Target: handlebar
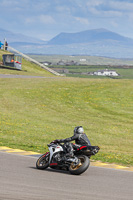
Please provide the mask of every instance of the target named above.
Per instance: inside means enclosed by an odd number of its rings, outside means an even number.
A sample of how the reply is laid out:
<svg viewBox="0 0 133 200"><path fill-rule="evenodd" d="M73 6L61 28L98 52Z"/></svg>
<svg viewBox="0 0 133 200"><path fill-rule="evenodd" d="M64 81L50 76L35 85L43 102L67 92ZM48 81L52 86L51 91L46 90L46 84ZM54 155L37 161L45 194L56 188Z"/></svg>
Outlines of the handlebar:
<svg viewBox="0 0 133 200"><path fill-rule="evenodd" d="M55 144L59 143L60 144L59 140L54 140L49 144L46 145L49 147L53 144Z"/></svg>

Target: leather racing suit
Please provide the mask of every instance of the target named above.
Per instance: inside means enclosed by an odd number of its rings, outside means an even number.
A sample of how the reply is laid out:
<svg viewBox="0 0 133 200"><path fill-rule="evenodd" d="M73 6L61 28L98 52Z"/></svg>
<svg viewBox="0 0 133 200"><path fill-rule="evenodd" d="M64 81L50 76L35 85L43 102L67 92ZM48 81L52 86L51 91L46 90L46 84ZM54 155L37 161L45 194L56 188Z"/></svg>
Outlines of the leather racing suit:
<svg viewBox="0 0 133 200"><path fill-rule="evenodd" d="M68 155L71 156L69 155L73 156L73 150L77 144L77 146L87 145L85 146L91 146L91 144L86 134L85 133L81 134L77 134L77 133L75 134L71 137L64 139L59 140L60 143L64 143L64 146L66 150ZM75 140L75 145L69 142L73 141Z"/></svg>

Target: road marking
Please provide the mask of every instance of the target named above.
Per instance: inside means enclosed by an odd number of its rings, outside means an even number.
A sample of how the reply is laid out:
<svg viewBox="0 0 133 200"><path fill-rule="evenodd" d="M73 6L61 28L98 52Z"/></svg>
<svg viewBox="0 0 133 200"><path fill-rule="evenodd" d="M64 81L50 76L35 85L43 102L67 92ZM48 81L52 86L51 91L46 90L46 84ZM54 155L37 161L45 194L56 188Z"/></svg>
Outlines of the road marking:
<svg viewBox="0 0 133 200"><path fill-rule="evenodd" d="M1 150L12 149L10 148L5 146L1 146L0 149Z"/></svg>
<svg viewBox="0 0 133 200"><path fill-rule="evenodd" d="M128 167L117 165L116 164L116 169L128 169Z"/></svg>
<svg viewBox="0 0 133 200"><path fill-rule="evenodd" d="M111 168L116 169L129 171L133 171L133 167L128 167L120 165L107 163L103 163L99 161L92 161L90 165L93 166L100 167Z"/></svg>
<svg viewBox="0 0 133 200"><path fill-rule="evenodd" d="M17 149L13 149L5 146L1 146L0 149L0 151L3 151L4 152L17 154L30 156L30 155L34 156L32 155L41 155L41 154L36 152L28 151Z"/></svg>
<svg viewBox="0 0 133 200"><path fill-rule="evenodd" d="M35 152L22 150L18 149L15 149L4 146L0 146L0 151L10 153L21 155L34 156L38 156L43 154ZM128 167L115 164L103 163L99 161L91 161L91 164L89 165L98 167L111 168L116 169L129 171L133 171L133 167Z"/></svg>

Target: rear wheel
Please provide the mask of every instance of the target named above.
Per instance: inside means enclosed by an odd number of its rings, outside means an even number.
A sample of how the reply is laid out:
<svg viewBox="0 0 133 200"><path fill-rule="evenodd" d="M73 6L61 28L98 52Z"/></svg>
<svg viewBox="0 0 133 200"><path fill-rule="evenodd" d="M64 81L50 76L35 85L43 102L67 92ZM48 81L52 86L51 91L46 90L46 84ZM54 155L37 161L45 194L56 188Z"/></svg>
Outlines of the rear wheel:
<svg viewBox="0 0 133 200"><path fill-rule="evenodd" d="M45 169L49 166L49 162L50 154L48 151L47 153L42 155L37 161L36 164L36 168L39 169Z"/></svg>
<svg viewBox="0 0 133 200"><path fill-rule="evenodd" d="M88 157L84 155L80 155L82 156L78 156L79 161L80 161L78 165L76 165L73 163L72 162L69 168L70 173L75 175L79 175L86 171L88 168L90 164L90 161Z"/></svg>

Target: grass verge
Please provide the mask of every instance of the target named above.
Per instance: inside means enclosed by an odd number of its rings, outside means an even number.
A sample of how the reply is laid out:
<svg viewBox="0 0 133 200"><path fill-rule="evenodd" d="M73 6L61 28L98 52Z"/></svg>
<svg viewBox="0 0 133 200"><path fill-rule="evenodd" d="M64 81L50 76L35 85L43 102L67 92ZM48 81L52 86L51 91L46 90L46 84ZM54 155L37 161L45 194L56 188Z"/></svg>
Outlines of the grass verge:
<svg viewBox="0 0 133 200"><path fill-rule="evenodd" d="M18 148L26 150L30 150L42 153L47 150L47 144L54 139L59 139L69 137L73 134L74 127L78 125L82 125L92 144L93 145L99 145L101 149L100 151L93 159L105 162L116 163L132 166L133 164L133 151L132 147L133 141L133 108L132 104L133 100L133 94L132 90L133 86L133 81L131 80L84 79L78 78L61 78L59 79L0 79L0 145L8 146L14 148Z"/></svg>

